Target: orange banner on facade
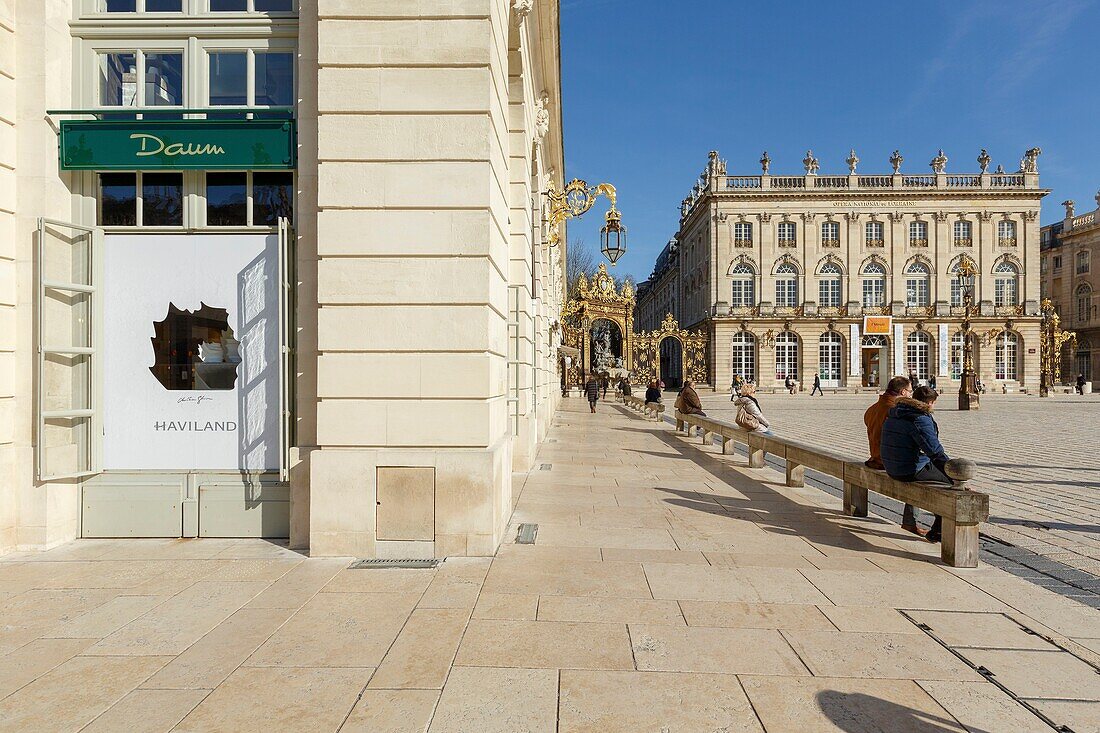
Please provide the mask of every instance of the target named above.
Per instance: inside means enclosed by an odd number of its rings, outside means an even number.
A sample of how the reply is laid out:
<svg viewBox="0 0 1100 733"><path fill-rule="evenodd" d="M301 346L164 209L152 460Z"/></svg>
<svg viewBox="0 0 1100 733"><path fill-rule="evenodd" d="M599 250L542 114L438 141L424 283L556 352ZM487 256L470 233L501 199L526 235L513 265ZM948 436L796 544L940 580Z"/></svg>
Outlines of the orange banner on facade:
<svg viewBox="0 0 1100 733"><path fill-rule="evenodd" d="M863 324L863 335L884 335L889 336L892 322L892 316L866 316L865 314Z"/></svg>

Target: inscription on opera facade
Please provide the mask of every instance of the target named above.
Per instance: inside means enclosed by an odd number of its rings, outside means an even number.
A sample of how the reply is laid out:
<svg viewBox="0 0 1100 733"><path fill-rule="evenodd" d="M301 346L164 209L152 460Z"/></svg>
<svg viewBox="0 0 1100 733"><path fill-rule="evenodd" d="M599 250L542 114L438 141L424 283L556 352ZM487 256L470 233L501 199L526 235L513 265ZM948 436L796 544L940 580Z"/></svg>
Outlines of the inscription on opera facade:
<svg viewBox="0 0 1100 733"><path fill-rule="evenodd" d="M842 209L857 209L878 210L893 208L917 208L923 206L927 206L927 202L923 202L912 200L907 201L869 201L865 202L837 201L830 202L831 207Z"/></svg>

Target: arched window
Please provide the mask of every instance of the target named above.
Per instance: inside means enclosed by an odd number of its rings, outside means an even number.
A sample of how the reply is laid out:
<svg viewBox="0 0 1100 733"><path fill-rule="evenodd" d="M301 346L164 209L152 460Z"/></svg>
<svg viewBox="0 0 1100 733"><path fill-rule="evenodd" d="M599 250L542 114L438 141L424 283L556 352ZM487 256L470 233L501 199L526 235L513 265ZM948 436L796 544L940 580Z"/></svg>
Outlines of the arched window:
<svg viewBox="0 0 1100 733"><path fill-rule="evenodd" d="M1091 321L1091 303L1092 293L1091 288L1087 283L1083 283L1075 290L1076 305L1077 321L1083 323Z"/></svg>
<svg viewBox="0 0 1100 733"><path fill-rule="evenodd" d="M831 386L839 386L842 367L841 361L843 350L841 335L834 331L828 331L819 336L819 375L824 385Z"/></svg>
<svg viewBox="0 0 1100 733"><path fill-rule="evenodd" d="M994 306L1015 306L1018 302L1018 270L1012 263L1005 261L997 265L994 269L995 296L994 301Z"/></svg>
<svg viewBox="0 0 1100 733"><path fill-rule="evenodd" d="M756 340L752 333L745 331L740 331L732 337L732 374L738 376L747 381L756 381Z"/></svg>
<svg viewBox="0 0 1100 733"><path fill-rule="evenodd" d="M907 337L906 348L907 365L910 373L915 373L920 381L929 379L931 336L925 331L915 331Z"/></svg>
<svg viewBox="0 0 1100 733"><path fill-rule="evenodd" d="M998 223L998 244L1001 246L1016 246L1017 239L1016 230L1016 222L1009 220L1003 220Z"/></svg>
<svg viewBox="0 0 1100 733"><path fill-rule="evenodd" d="M750 307L755 305L755 271L749 264L742 262L731 269L732 285L731 306L736 308L743 307Z"/></svg>
<svg viewBox="0 0 1100 733"><path fill-rule="evenodd" d="M841 268L834 262L829 262L821 266L819 273L819 306L824 307L839 307L841 303Z"/></svg>
<svg viewBox="0 0 1100 733"><path fill-rule="evenodd" d="M884 227L883 223L875 221L871 221L866 223L865 232L865 244L868 246L884 246Z"/></svg>
<svg viewBox="0 0 1100 733"><path fill-rule="evenodd" d="M735 246L751 246L753 240L752 231L752 224L748 222L738 222L734 224L734 242Z"/></svg>
<svg viewBox="0 0 1100 733"><path fill-rule="evenodd" d="M884 266L876 262L872 262L863 267L862 278L863 307L868 308L881 307L885 305L885 295L886 273Z"/></svg>
<svg viewBox="0 0 1100 733"><path fill-rule="evenodd" d="M775 279L775 301L776 307L797 307L798 301L797 269L790 263L786 263L777 268Z"/></svg>
<svg viewBox="0 0 1100 733"><path fill-rule="evenodd" d="M840 232L840 227L839 222L829 221L824 221L821 227L822 246L831 246L838 247L840 244L839 238Z"/></svg>
<svg viewBox="0 0 1100 733"><path fill-rule="evenodd" d="M926 222L920 221L912 221L909 227L909 238L911 246L928 246L928 227Z"/></svg>
<svg viewBox="0 0 1100 733"><path fill-rule="evenodd" d="M1076 374L1082 375L1087 380L1091 381L1092 377L1091 372L1091 343L1087 337L1084 337L1079 340L1075 356L1075 368Z"/></svg>
<svg viewBox="0 0 1100 733"><path fill-rule="evenodd" d="M975 285L974 277L960 278L958 274L960 260L954 264L949 269L950 297L950 305L953 307L963 307L963 295L964 287L969 287L972 291L972 298L976 302L979 295L974 291Z"/></svg>
<svg viewBox="0 0 1100 733"><path fill-rule="evenodd" d="M796 242L796 228L794 222L779 222L777 229L778 242L779 246L795 246Z"/></svg>
<svg viewBox="0 0 1100 733"><path fill-rule="evenodd" d="M1018 380L1018 372L1017 368L1018 362L1019 340L1015 333L1004 331L996 338L995 369L995 378L1005 380Z"/></svg>
<svg viewBox="0 0 1100 733"><path fill-rule="evenodd" d="M954 224L954 242L955 246L972 246L972 225L969 221L959 219Z"/></svg>
<svg viewBox="0 0 1100 733"><path fill-rule="evenodd" d="M929 292L930 274L928 266L921 262L915 262L906 269L906 307L928 307L930 300Z"/></svg>
<svg viewBox="0 0 1100 733"><path fill-rule="evenodd" d="M799 353L798 336L791 331L784 331L776 337L775 355L776 359L776 379L782 382L788 375L795 379L798 375Z"/></svg>

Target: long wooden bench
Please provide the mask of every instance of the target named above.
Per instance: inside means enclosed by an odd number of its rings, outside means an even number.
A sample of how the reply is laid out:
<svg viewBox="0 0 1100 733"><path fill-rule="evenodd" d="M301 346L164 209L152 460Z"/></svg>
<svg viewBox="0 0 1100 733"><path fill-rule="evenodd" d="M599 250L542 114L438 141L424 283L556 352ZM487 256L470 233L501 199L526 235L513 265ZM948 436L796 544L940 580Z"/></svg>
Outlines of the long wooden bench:
<svg viewBox="0 0 1100 733"><path fill-rule="evenodd" d="M867 516L867 493L871 491L919 507L942 517L941 559L952 567L976 567L978 563L979 524L989 518L989 495L967 489L966 482L974 477L974 463L965 459L955 459L947 464L948 475L954 480L954 486L930 483L903 482L893 479L883 471L869 468L864 463L836 453L790 439L745 430L736 424L697 415L689 415L676 411L675 416L677 432L689 432L692 426L701 429L703 445L710 444L714 437L720 438L723 454L733 453L732 443L746 446L749 467L763 468L767 453L785 460L786 466L786 486L803 487L807 468L842 480L844 489L844 512L851 516Z"/></svg>
<svg viewBox="0 0 1100 733"><path fill-rule="evenodd" d="M647 403L641 398L632 395L628 396L623 396L623 402L626 406L654 417L655 420L660 421L665 410L665 404L659 404Z"/></svg>

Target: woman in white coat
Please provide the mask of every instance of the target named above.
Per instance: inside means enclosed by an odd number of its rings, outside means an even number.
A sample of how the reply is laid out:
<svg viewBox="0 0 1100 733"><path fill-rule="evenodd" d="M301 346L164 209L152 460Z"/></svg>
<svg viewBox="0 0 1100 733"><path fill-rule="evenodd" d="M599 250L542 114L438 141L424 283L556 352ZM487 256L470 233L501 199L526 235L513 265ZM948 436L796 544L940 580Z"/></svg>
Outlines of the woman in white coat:
<svg viewBox="0 0 1100 733"><path fill-rule="evenodd" d="M758 400L755 396L756 385L752 383L746 383L741 387L740 395L734 402L737 408L736 422L742 429L771 435L770 424L764 416Z"/></svg>

